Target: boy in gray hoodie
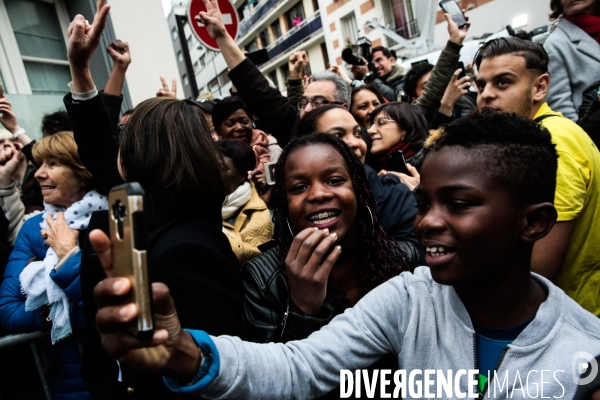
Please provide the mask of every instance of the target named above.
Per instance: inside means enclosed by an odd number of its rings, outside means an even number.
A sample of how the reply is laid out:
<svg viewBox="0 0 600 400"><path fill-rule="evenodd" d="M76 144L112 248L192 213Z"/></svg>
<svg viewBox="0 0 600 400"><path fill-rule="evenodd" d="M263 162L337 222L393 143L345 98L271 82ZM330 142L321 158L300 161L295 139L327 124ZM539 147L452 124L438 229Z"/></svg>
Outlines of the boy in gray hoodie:
<svg viewBox="0 0 600 400"><path fill-rule="evenodd" d="M153 285L157 331L152 340L142 343L121 328L137 316L134 304L118 305L119 299L131 289L128 279L107 278L94 289L99 308L96 320L106 350L121 361L138 368L162 373L172 391L185 394L200 394L205 398L240 398L309 399L323 395L339 385L341 397L360 397L358 380L368 379L371 384L375 378L359 371L387 353L397 354L401 371L380 371L381 397L434 398L478 397L505 398L521 397L572 398L578 386L596 377L599 368L593 357L600 354L600 321L573 301L547 279L530 272L532 245L550 231L558 215L552 204L556 181L557 154L548 132L530 120L513 115L493 112L477 114L455 121L429 138L416 196L418 211L413 229L427 250L427 266L394 278L368 293L354 306L306 339L282 344L257 344L226 336L212 337L201 331L187 331L180 329L167 287L158 283ZM89 236L109 273L110 245L106 237L94 232Z"/></svg>

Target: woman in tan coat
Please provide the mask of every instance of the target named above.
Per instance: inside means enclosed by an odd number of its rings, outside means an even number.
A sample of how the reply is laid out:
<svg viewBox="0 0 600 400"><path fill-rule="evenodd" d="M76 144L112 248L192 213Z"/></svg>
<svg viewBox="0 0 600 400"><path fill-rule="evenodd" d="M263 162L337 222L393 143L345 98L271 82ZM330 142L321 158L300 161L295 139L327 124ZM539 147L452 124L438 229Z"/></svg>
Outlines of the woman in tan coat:
<svg viewBox="0 0 600 400"><path fill-rule="evenodd" d="M253 183L248 181L248 173L253 170L256 163L256 157L251 147L242 140L231 139L217 142L222 152L227 171L229 184L228 193L222 206L223 231L227 237L237 258L243 264L261 253L258 246L272 239L273 233L273 226L270 213L265 203L259 196Z"/></svg>

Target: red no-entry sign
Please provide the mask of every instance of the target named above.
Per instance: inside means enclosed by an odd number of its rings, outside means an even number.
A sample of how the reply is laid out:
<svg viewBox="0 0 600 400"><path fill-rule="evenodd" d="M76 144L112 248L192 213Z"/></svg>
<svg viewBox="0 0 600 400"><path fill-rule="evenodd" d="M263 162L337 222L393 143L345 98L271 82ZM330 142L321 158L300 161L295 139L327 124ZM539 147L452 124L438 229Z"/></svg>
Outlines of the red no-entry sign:
<svg viewBox="0 0 600 400"><path fill-rule="evenodd" d="M199 41L207 48L216 51L220 51L215 40L211 38L206 27L194 18L202 11L207 11L203 1L204 0L190 0L188 10L188 20L193 32ZM239 23L237 13L232 4L227 0L218 0L218 4L222 15L223 22L227 31L231 37L236 38L238 33Z"/></svg>

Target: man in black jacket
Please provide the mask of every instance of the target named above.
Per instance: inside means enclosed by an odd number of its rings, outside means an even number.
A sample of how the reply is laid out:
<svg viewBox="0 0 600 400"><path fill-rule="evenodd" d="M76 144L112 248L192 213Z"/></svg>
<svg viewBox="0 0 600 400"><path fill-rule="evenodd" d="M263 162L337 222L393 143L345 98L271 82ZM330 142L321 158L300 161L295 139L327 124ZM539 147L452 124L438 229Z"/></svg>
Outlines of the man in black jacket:
<svg viewBox="0 0 600 400"><path fill-rule="evenodd" d="M372 49L372 61L375 72L370 72L367 65L357 65L352 67L352 71L355 80L362 80L366 83L371 83L378 87L384 97L390 101L401 101L402 97L404 81L404 68L396 64L396 59L388 48L379 46Z"/></svg>

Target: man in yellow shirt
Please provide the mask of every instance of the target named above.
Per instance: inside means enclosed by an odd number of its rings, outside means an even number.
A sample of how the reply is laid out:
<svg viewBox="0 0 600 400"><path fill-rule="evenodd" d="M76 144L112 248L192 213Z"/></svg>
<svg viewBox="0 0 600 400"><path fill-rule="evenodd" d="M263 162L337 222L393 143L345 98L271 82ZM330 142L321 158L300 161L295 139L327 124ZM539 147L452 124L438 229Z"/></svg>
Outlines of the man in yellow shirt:
<svg viewBox="0 0 600 400"><path fill-rule="evenodd" d="M548 72L548 56L542 46L533 42L511 37L491 40L480 49L475 61L479 71L476 82L479 93L477 104L480 111L488 109L514 113L534 119L549 130L559 155L556 192L554 204L558 213L558 220L549 234L535 244L532 257L532 270L550 279L588 311L600 317L600 153L590 138L580 127L557 112L552 111L545 101L551 79Z"/></svg>

